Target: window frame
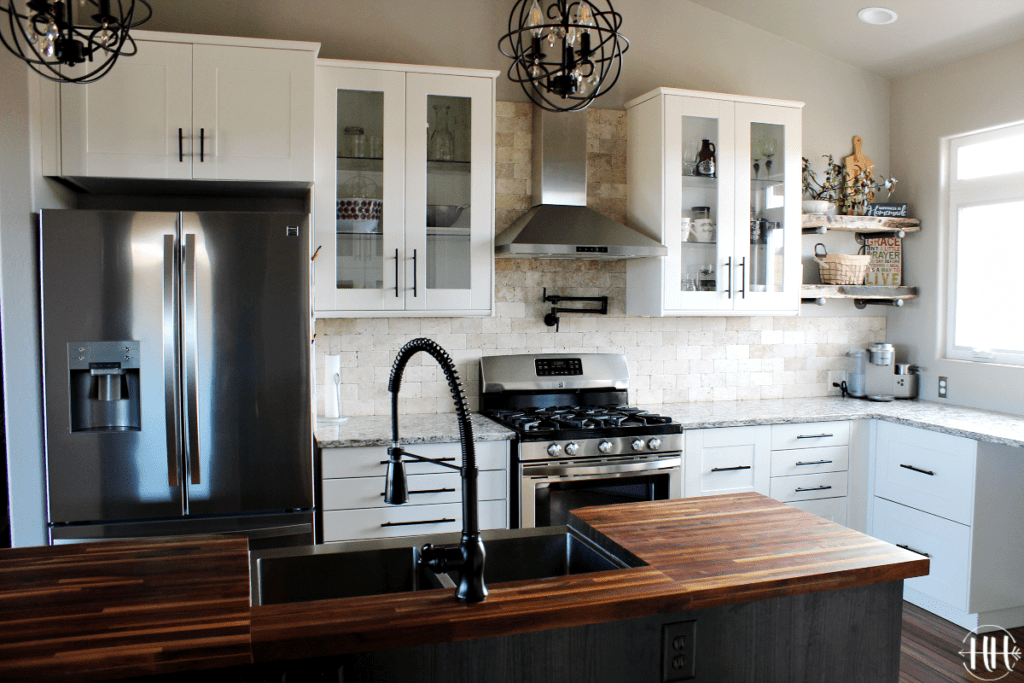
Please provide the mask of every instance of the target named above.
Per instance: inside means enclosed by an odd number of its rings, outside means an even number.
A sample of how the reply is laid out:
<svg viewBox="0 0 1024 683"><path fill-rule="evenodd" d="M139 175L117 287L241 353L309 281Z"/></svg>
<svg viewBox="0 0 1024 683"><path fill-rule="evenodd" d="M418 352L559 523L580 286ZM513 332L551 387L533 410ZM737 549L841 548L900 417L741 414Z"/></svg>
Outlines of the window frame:
<svg viewBox="0 0 1024 683"><path fill-rule="evenodd" d="M1024 366L1024 348L1013 351L981 349L955 345L957 299L959 210L964 208L1017 201L1024 201L1024 170L1000 175L958 180L958 151L963 147L1024 134L1024 120L992 129L950 137L946 142L946 181L944 190L948 238L947 291L945 353L947 359Z"/></svg>

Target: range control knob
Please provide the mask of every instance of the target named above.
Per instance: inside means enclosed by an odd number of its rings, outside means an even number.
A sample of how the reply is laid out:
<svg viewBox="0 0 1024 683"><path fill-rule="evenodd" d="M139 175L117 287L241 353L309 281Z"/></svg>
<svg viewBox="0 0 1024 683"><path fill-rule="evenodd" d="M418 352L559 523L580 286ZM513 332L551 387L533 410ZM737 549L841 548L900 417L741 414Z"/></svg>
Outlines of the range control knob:
<svg viewBox="0 0 1024 683"><path fill-rule="evenodd" d="M606 440L599 443L598 449L601 453L606 454L610 452L612 448L612 443Z"/></svg>
<svg viewBox="0 0 1024 683"><path fill-rule="evenodd" d="M631 446L634 451L639 451L643 450L645 446L645 442L642 439L638 438L632 442Z"/></svg>
<svg viewBox="0 0 1024 683"><path fill-rule="evenodd" d="M648 448L651 450L658 450L662 443L660 439L656 438L653 438L648 441Z"/></svg>
<svg viewBox="0 0 1024 683"><path fill-rule="evenodd" d="M547 452L550 456L555 457L562 451L562 446L556 443L552 443L547 449Z"/></svg>
<svg viewBox="0 0 1024 683"><path fill-rule="evenodd" d="M567 455L571 456L575 456L579 451L579 446L575 442L571 442L565 446L565 451Z"/></svg>

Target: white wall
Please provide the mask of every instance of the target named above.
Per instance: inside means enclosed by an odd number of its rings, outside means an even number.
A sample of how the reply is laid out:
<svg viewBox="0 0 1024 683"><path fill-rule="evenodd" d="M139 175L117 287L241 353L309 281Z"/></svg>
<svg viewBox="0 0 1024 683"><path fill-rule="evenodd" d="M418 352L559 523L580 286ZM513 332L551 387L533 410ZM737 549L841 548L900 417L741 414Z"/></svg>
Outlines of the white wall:
<svg viewBox="0 0 1024 683"><path fill-rule="evenodd" d="M937 400L937 376L949 377L948 402L1024 415L1024 368L944 359L946 290L947 226L941 222L942 138L1024 119L1024 40L950 64L938 67L891 82L891 153L894 174L899 180L899 200L911 203L910 211L922 220L922 231L904 239L904 282L919 286L920 298L908 302L902 310L888 312L888 341L897 345L897 355L926 367L921 379L921 397ZM1006 315L1020 315L1023 309L1020 299L1008 292L993 291L992 296L1004 296Z"/></svg>

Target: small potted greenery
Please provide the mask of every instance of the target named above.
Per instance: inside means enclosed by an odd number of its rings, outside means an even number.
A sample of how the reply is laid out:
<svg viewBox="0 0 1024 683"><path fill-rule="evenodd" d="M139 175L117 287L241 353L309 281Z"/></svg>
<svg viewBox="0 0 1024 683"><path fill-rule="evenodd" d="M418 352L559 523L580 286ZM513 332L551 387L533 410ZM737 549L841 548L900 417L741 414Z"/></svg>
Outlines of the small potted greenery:
<svg viewBox="0 0 1024 683"><path fill-rule="evenodd" d="M811 168L807 158L802 158L803 186L803 193L810 199L803 201L803 212L809 214L818 214L833 215L838 212L838 206L842 200L843 191L845 183L845 169L839 164L835 162L831 154L822 156L828 159L823 180L819 182L816 173Z"/></svg>

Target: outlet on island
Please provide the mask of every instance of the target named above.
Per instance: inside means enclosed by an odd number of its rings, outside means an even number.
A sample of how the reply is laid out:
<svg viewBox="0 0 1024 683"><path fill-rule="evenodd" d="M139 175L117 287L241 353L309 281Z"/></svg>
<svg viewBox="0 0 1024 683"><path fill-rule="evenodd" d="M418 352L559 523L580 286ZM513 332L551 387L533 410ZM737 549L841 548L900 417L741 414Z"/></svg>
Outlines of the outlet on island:
<svg viewBox="0 0 1024 683"><path fill-rule="evenodd" d="M662 654L663 659L662 668L662 683L673 683L677 681L692 680L695 676L695 642L696 620L687 621L663 625L662 630L663 635Z"/></svg>

